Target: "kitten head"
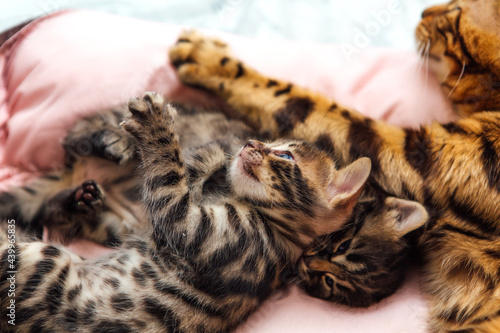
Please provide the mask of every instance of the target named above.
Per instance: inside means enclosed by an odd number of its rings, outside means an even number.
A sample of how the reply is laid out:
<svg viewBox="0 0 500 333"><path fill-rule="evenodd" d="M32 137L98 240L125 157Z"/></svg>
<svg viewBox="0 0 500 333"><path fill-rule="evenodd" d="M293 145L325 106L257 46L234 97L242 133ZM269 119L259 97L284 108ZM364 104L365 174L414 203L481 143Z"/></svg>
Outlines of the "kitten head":
<svg viewBox="0 0 500 333"><path fill-rule="evenodd" d="M444 4L430 7L422 13L422 19L416 29L416 35L420 50L429 67L436 75L449 99L453 102L463 117L473 112L491 109L497 109L500 101L500 90L497 84L500 76L500 60L498 56L500 52L500 26L497 22L500 18L500 6L497 0L454 0Z"/></svg>
<svg viewBox="0 0 500 333"><path fill-rule="evenodd" d="M369 198L363 195L356 206L350 220L342 230L333 233L322 240L321 244L307 251L299 261L299 271L302 287L312 296L351 306L365 307L377 302L393 293L403 280L409 262L408 253L408 241L404 236L423 225L429 218L424 207L418 203L391 197L381 196Z"/></svg>
<svg viewBox="0 0 500 333"><path fill-rule="evenodd" d="M295 232L305 237L299 242L306 246L316 236L323 235L338 229L347 220L370 173L371 165L369 158L362 158L341 170L337 170L334 162L328 154L301 140L280 140L269 143L264 143L251 139L237 154L232 163L230 170L231 183L236 195L247 200L259 208L263 213L276 220L286 222L276 224L286 236L293 237Z"/></svg>

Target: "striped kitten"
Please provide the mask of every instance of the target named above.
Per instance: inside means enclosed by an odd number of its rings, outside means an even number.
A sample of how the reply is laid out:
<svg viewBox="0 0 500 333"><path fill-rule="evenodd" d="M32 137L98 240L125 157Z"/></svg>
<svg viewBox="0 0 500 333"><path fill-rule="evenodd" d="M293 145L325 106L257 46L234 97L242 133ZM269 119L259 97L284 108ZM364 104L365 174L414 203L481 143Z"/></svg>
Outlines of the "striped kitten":
<svg viewBox="0 0 500 333"><path fill-rule="evenodd" d="M10 304L15 303L15 327L1 319L0 330L22 332L160 332L226 332L244 321L273 290L282 284L282 274L289 270L315 237L337 230L350 215L370 171L370 162L365 157L338 171L329 155L301 140L282 140L267 144L257 141L249 141L232 160L228 174L231 196L212 196L210 201L198 202L193 199L188 184L188 172L172 122L176 110L158 95L148 92L142 99L132 99L128 104L132 114L124 123L124 128L135 137L142 162L138 178L142 187L142 200L147 222L147 240L127 240L116 253L100 259L84 261L61 248L38 242L26 243L18 242L13 250L4 237L0 242L0 295L0 318L8 318ZM17 270L15 295L9 296L9 270Z"/></svg>
<svg viewBox="0 0 500 333"><path fill-rule="evenodd" d="M95 241L106 246L119 246L125 234L144 234L143 209L138 203L140 196L137 172L139 161L136 151L136 140L120 128L119 124L128 112L125 106L102 112L79 121L68 134L63 143L66 154L67 169L38 178L29 185L0 193L0 220L12 219L16 221L17 229L41 239L43 225L55 230L63 240L78 237ZM241 122L236 120L229 120L221 113L189 108L177 105L180 115L176 124L176 132L180 133L180 143L187 165L189 176L189 185L194 197L198 200L219 192L227 193L227 184L226 177L228 156L235 153L248 139L257 136L252 130Z"/></svg>
<svg viewBox="0 0 500 333"><path fill-rule="evenodd" d="M424 207L416 202L400 199L386 195L383 191L371 185L367 185L353 210L353 214L342 229L322 238L320 243L304 253L298 265L301 279L301 285L310 295L334 302L357 307L367 307L394 293L403 280L410 262L409 253L409 240L406 236L426 223L428 219L428 215Z"/></svg>

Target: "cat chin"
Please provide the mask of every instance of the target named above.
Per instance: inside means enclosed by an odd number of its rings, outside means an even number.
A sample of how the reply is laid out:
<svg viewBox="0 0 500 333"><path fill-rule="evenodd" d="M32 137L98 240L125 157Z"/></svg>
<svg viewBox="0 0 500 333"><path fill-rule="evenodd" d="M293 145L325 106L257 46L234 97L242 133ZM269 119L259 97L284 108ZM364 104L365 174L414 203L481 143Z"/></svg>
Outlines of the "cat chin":
<svg viewBox="0 0 500 333"><path fill-rule="evenodd" d="M236 195L240 197L244 197L252 199L261 200L267 200L268 198L264 185L253 175L249 174L245 167L244 161L238 156L232 162L229 175L231 179L231 183Z"/></svg>

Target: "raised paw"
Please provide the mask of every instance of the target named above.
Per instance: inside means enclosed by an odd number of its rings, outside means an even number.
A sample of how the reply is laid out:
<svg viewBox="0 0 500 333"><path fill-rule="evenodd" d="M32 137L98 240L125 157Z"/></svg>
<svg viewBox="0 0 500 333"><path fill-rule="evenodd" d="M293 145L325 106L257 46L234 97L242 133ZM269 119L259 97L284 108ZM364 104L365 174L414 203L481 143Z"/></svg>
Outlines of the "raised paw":
<svg viewBox="0 0 500 333"><path fill-rule="evenodd" d="M103 206L103 198L102 193L99 188L97 184L92 180L87 180L82 183L72 194L73 208L76 212L86 213L94 211Z"/></svg>
<svg viewBox="0 0 500 333"><path fill-rule="evenodd" d="M233 58L226 44L216 39L207 37L194 30L189 30L181 33L175 45L169 49L169 55L171 63L174 66L181 81L185 84L203 88L215 91L220 88L221 79L235 79L245 74L245 70L241 62Z"/></svg>
<svg viewBox="0 0 500 333"><path fill-rule="evenodd" d="M173 119L177 113L174 107L167 103L161 95L153 92L146 92L142 98L143 99L134 98L130 99L128 105L129 111L132 113L121 124L123 128L138 139L140 143L144 143L153 142L155 137L159 134L162 135L170 135Z"/></svg>

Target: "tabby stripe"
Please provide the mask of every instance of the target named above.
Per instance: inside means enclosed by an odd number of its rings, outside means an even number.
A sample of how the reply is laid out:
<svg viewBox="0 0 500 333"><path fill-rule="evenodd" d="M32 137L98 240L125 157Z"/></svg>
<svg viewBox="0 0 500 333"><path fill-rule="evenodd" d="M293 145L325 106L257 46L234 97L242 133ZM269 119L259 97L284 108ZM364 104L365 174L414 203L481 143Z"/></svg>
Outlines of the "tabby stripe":
<svg viewBox="0 0 500 333"><path fill-rule="evenodd" d="M474 213L474 209L469 205L464 203L460 203L456 200L455 194L449 197L449 206L452 212L458 217L470 224L478 228L483 234L490 235L498 235L498 231L493 224L479 216Z"/></svg>
<svg viewBox="0 0 500 333"><path fill-rule="evenodd" d="M492 141L484 133L481 137L482 145L482 153L481 155L483 163L484 170L487 176L488 180L488 185L493 188L498 192L500 192L500 170L499 163L500 165L500 160L498 156L497 151Z"/></svg>
<svg viewBox="0 0 500 333"><path fill-rule="evenodd" d="M283 94L286 94L290 92L293 85L291 84L289 84L284 88L276 91L274 95L275 97L279 96Z"/></svg>
<svg viewBox="0 0 500 333"><path fill-rule="evenodd" d="M227 318L230 311L224 311L212 306L209 304L207 304L195 296L187 293L181 288L180 288L157 281L155 284L155 288L160 292L167 295L171 295L177 298L182 299L185 303L194 308L205 313L210 316L215 317Z"/></svg>
<svg viewBox="0 0 500 333"><path fill-rule="evenodd" d="M276 80L269 79L266 85L267 88L269 88L273 86L277 86L278 84Z"/></svg>
<svg viewBox="0 0 500 333"><path fill-rule="evenodd" d="M462 127L455 122L451 122L451 123L442 124L441 126L450 134L457 134L466 135L467 133Z"/></svg>
<svg viewBox="0 0 500 333"><path fill-rule="evenodd" d="M134 307L134 303L131 298L127 294L123 293L118 293L120 294L113 295L111 298L110 303L111 301L111 306L118 312L122 312L130 310Z"/></svg>
<svg viewBox="0 0 500 333"><path fill-rule="evenodd" d="M144 310L149 314L158 320L165 327L167 332L174 333L181 333L179 326L179 319L177 318L172 310L160 303L155 299L151 297L146 297L143 302L144 306Z"/></svg>
<svg viewBox="0 0 500 333"><path fill-rule="evenodd" d="M202 247L207 239L213 232L213 223L210 216L206 212L205 208L201 207L200 211L201 215L200 221L196 230L196 234L194 238L187 247L186 254L194 258L198 257Z"/></svg>
<svg viewBox="0 0 500 333"><path fill-rule="evenodd" d="M157 190L158 188L162 188L177 185L184 177L185 176L181 175L175 171L170 171L170 172L164 175L159 176L155 176L152 178L148 179L147 185L150 190L153 191Z"/></svg>
<svg viewBox="0 0 500 333"><path fill-rule="evenodd" d="M366 260L364 256L362 255L357 254L353 253L349 253L351 254L346 255L346 260L350 261L354 263L362 263Z"/></svg>
<svg viewBox="0 0 500 333"><path fill-rule="evenodd" d="M55 267L55 262L51 259L43 259L38 262L35 266L35 272L28 279L26 283L18 300L20 302L24 301L34 295L36 290L42 281L45 275L50 273Z"/></svg>
<svg viewBox="0 0 500 333"><path fill-rule="evenodd" d="M477 305L470 311L466 311L469 309L465 308L459 308L456 306L449 311L445 311L438 314L438 317L443 320L449 322L455 322L460 324L464 324L465 322L469 320L480 310L482 306L481 305Z"/></svg>
<svg viewBox="0 0 500 333"><path fill-rule="evenodd" d="M132 276L138 285L145 287L146 283L146 279L144 274L141 271L134 267L131 272Z"/></svg>
<svg viewBox="0 0 500 333"><path fill-rule="evenodd" d="M274 218L268 215L263 213L264 216L266 220L270 222L269 224L270 224L276 227L279 233L293 243L301 248L303 248L308 244L303 244L297 237L297 232L291 227L289 223Z"/></svg>
<svg viewBox="0 0 500 333"><path fill-rule="evenodd" d="M65 285L68 274L69 269L69 265L66 265L61 271L58 276L57 280L48 287L45 302L48 308L50 314L53 315L57 312L58 309L61 304L62 299L65 289Z"/></svg>
<svg viewBox="0 0 500 333"><path fill-rule="evenodd" d="M84 323L88 324L93 322L96 315L96 302L93 300L88 300L85 305L85 309L83 311L81 319L83 323Z"/></svg>
<svg viewBox="0 0 500 333"><path fill-rule="evenodd" d="M27 186L23 186L22 188L21 186L21 189L28 193L32 195L36 195L37 193L37 191Z"/></svg>
<svg viewBox="0 0 500 333"><path fill-rule="evenodd" d="M138 332L134 330L124 322L117 320L113 321L109 320L101 320L95 323L94 332L98 332L119 333L136 333Z"/></svg>
<svg viewBox="0 0 500 333"><path fill-rule="evenodd" d="M496 284L492 277L486 273L484 269L480 264L473 262L468 258L461 258L456 260L453 266L447 274L455 279L455 278L460 277L466 281L471 281L474 275L475 276L482 281L486 290L482 292L490 292L494 290L496 286Z"/></svg>
<svg viewBox="0 0 500 333"><path fill-rule="evenodd" d="M313 208L318 199L317 198L314 191L312 190L303 177L300 168L295 164L293 170L295 188L298 190L298 201L293 202L295 205L299 205L301 212L311 217L315 217L313 210Z"/></svg>
<svg viewBox="0 0 500 333"><path fill-rule="evenodd" d="M479 234L475 232L469 230L465 230L461 228L449 224L445 224L441 226L438 228L444 230L443 236L447 236L448 232L452 232L461 234L465 236L475 238L481 240L491 240L491 238L487 236Z"/></svg>
<svg viewBox="0 0 500 333"><path fill-rule="evenodd" d="M381 171L379 158L380 148L383 144L383 140L373 128L373 120L369 119L361 120L352 120L346 141L351 143L349 153L353 160L363 157L368 157L371 159L372 169L372 173L376 174Z"/></svg>
<svg viewBox="0 0 500 333"><path fill-rule="evenodd" d="M50 258L56 258L60 256L61 255L61 251L56 247L49 245L43 249L42 252L43 255Z"/></svg>
<svg viewBox="0 0 500 333"><path fill-rule="evenodd" d="M140 265L141 270L145 277L152 279L158 279L158 276L156 271L150 264L146 262L142 262Z"/></svg>
<svg viewBox="0 0 500 333"><path fill-rule="evenodd" d="M46 320L47 319L42 317L42 318L37 319L30 327L30 333L48 333L51 332L45 329Z"/></svg>
<svg viewBox="0 0 500 333"><path fill-rule="evenodd" d="M228 221L232 226L235 232L238 233L242 232L242 221L237 211L233 205L228 203L227 203L223 206L226 208Z"/></svg>
<svg viewBox="0 0 500 333"><path fill-rule="evenodd" d="M234 278L227 280L222 277L218 270L214 271L209 271L203 270L208 273L201 276L195 276L183 280L183 282L208 295L217 299L225 298L238 295L243 296L257 298L262 296L262 293L269 289L269 276L268 269L266 266L266 278L261 280L259 284L253 283L241 278ZM272 269L276 269L275 268L276 263L274 263Z"/></svg>
<svg viewBox="0 0 500 333"><path fill-rule="evenodd" d="M8 255L8 249L5 249L2 253L1 257L0 258L0 272L2 272L1 276L0 274L0 287L1 285L1 284L6 283L8 277L8 273L7 272L9 271L8 266L9 268Z"/></svg>
<svg viewBox="0 0 500 333"><path fill-rule="evenodd" d="M333 143L329 134L323 133L318 136L314 142L314 145L317 149L326 153L333 159L335 159L335 151Z"/></svg>
<svg viewBox="0 0 500 333"><path fill-rule="evenodd" d="M406 128L404 131L406 136L404 150L406 159L411 166L425 179L429 174L432 168L432 152L430 146L430 140L426 129L422 128L418 130Z"/></svg>
<svg viewBox="0 0 500 333"><path fill-rule="evenodd" d="M228 243L223 246L219 248L211 255L206 264L205 270L210 270L219 269L229 264L234 262L240 258L242 250L247 244L248 238L246 233L242 233L235 244Z"/></svg>
<svg viewBox="0 0 500 333"><path fill-rule="evenodd" d="M237 72L234 78L236 79L239 78L244 75L245 71L240 61L237 65Z"/></svg>
<svg viewBox="0 0 500 333"><path fill-rule="evenodd" d="M155 216L156 215L166 207L167 207L172 200L173 198L171 194L166 194L168 195L160 196L156 195L147 202L148 210L151 211L151 215Z"/></svg>
<svg viewBox="0 0 500 333"><path fill-rule="evenodd" d="M485 254L489 256L493 259L495 260L499 260L500 262L500 251L489 250L485 250Z"/></svg>
<svg viewBox="0 0 500 333"><path fill-rule="evenodd" d="M76 298L77 297L81 294L82 289L82 285L78 285L68 291L67 294L67 299L69 302L73 302Z"/></svg>
<svg viewBox="0 0 500 333"><path fill-rule="evenodd" d="M315 104L312 100L306 97L292 97L287 100L284 107L274 113L273 117L276 123L280 135L286 134L292 131L298 122L304 123L308 116L314 109ZM291 85L289 85L289 89L284 89L276 92L275 95L278 96L278 94L287 93L291 90Z"/></svg>
<svg viewBox="0 0 500 333"><path fill-rule="evenodd" d="M59 181L62 180L62 177L57 175L51 174L46 174L48 175L44 175L39 178L55 181Z"/></svg>

